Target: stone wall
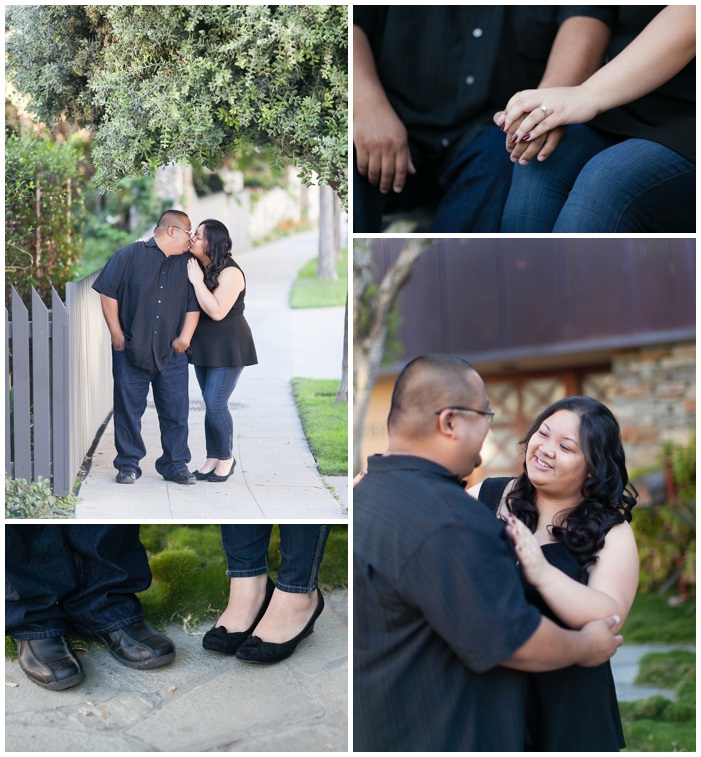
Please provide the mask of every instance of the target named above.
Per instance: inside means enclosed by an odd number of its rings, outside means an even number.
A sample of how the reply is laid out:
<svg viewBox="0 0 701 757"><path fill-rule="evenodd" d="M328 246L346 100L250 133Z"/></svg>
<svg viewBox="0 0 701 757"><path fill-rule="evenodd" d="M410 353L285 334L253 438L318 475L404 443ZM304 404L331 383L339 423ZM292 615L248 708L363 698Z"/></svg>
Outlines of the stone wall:
<svg viewBox="0 0 701 757"><path fill-rule="evenodd" d="M613 411L620 424L629 468L658 464L662 442L669 440L686 445L695 426L696 400L696 351L694 343L681 343L631 350L614 354L612 361L613 389Z"/></svg>

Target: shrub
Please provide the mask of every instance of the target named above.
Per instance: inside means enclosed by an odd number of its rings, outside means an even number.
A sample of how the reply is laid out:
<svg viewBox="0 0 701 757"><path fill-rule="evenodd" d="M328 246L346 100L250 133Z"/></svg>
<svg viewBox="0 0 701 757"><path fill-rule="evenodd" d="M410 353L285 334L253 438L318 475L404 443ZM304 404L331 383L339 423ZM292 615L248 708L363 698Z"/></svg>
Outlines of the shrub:
<svg viewBox="0 0 701 757"><path fill-rule="evenodd" d="M56 498L52 493L49 482L41 477L35 482L29 482L24 479L13 479L6 476L5 491L5 518L68 518L73 517L75 506L77 499L73 497Z"/></svg>
<svg viewBox="0 0 701 757"><path fill-rule="evenodd" d="M633 524L640 557L640 590L665 592L678 582L684 595L689 587L695 590L696 580L695 551L696 542L695 499L696 455L694 433L686 446L667 443L662 456L671 469L677 495L672 502L647 508L636 508Z"/></svg>
<svg viewBox="0 0 701 757"><path fill-rule="evenodd" d="M5 235L6 303L9 299L10 286L14 286L25 302L29 301L32 286L47 303L53 286L62 296L65 283L73 278L74 268L80 258L82 228L84 217L83 194L85 179L82 161L84 154L83 143L78 137L61 143L29 132L21 135L10 135L5 142Z"/></svg>

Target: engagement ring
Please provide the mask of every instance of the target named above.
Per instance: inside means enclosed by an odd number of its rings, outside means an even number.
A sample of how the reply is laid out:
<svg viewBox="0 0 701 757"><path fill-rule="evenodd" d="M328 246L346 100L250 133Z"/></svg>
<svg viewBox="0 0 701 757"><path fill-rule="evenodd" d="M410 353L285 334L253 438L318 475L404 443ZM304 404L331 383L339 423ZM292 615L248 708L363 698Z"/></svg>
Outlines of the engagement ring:
<svg viewBox="0 0 701 757"><path fill-rule="evenodd" d="M540 108L547 117L547 109L545 105L541 105Z"/></svg>

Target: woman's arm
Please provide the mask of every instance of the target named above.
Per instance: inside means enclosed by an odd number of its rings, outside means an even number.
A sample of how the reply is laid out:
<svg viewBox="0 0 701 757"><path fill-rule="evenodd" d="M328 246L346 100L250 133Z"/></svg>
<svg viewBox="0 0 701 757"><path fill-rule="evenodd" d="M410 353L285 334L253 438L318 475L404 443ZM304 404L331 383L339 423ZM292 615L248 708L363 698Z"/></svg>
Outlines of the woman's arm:
<svg viewBox="0 0 701 757"><path fill-rule="evenodd" d="M508 130L511 124L525 113L529 114L514 135L516 141L534 139L560 124L585 123L600 113L633 101L653 91L673 77L695 57L695 5L665 7L623 51L579 86L524 91L516 94L508 103L503 116L496 122ZM545 105L546 113L540 107Z"/></svg>
<svg viewBox="0 0 701 757"><path fill-rule="evenodd" d="M228 314L245 285L244 276L238 268L232 267L223 269L219 274L218 285L211 293L204 282L204 275L196 259L192 257L188 262L188 277L193 286L199 304L203 311L214 320L220 320Z"/></svg>
<svg viewBox="0 0 701 757"><path fill-rule="evenodd" d="M598 554L598 560L590 570L588 586L583 585L548 563L534 536L522 522L510 514L507 518L507 530L516 544L516 552L527 580L536 588L552 611L570 628L579 629L592 620L610 615L617 615L624 621L633 602L637 588L639 571L638 555L632 528L625 522L614 526L606 536L604 547Z"/></svg>

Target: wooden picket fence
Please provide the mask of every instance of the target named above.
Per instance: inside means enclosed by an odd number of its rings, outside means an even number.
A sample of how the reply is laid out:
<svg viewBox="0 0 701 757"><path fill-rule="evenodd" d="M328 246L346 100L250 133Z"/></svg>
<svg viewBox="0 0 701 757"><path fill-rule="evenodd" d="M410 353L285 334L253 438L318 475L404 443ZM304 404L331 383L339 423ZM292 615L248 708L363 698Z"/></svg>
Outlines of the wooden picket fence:
<svg viewBox="0 0 701 757"><path fill-rule="evenodd" d="M57 496L64 496L70 493L85 456L112 407L112 383L110 338L102 316L99 295L90 287L99 271L79 281L67 284L65 305L53 288L51 308L47 308L33 289L31 300L31 314L13 287L11 294L11 312L6 311L6 384L5 407L6 433L5 443L6 476L36 482L40 477L51 482L52 491Z"/></svg>

